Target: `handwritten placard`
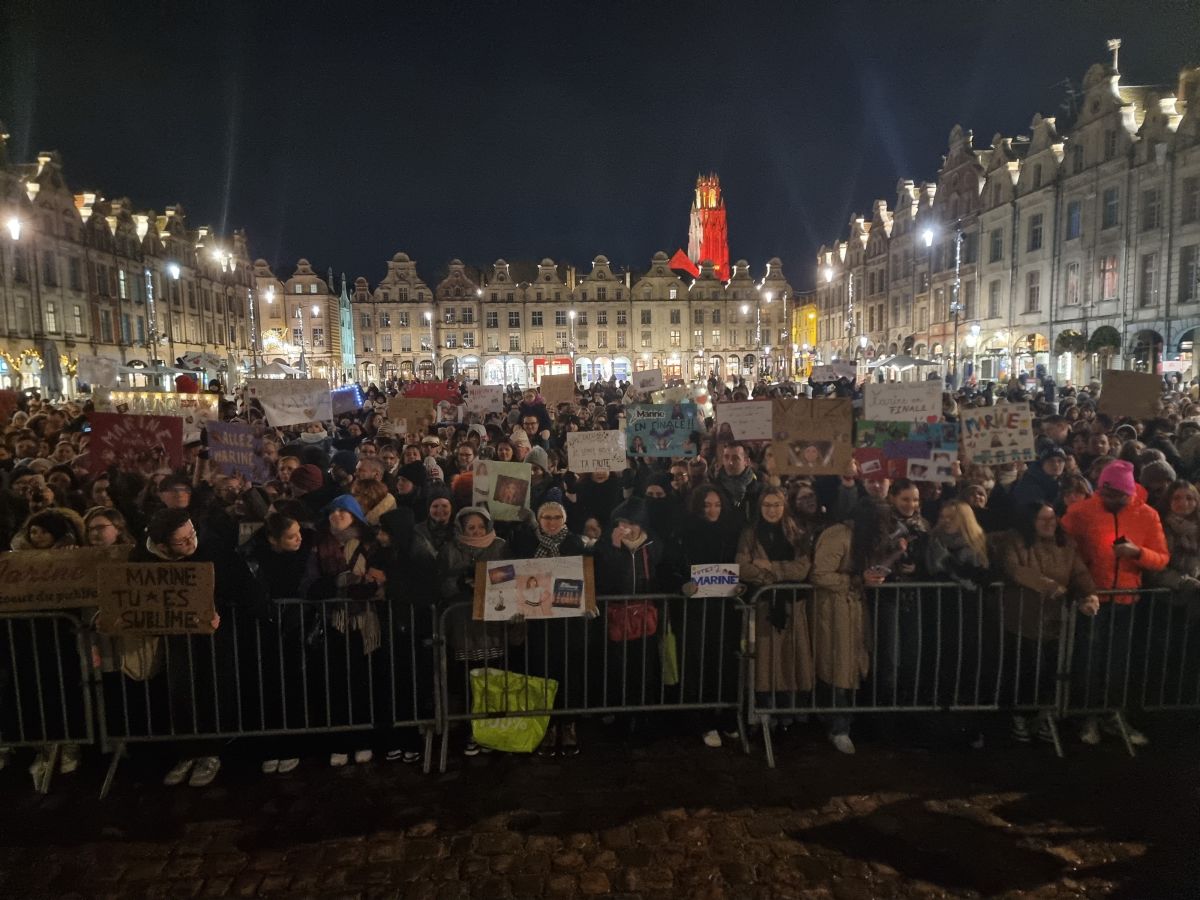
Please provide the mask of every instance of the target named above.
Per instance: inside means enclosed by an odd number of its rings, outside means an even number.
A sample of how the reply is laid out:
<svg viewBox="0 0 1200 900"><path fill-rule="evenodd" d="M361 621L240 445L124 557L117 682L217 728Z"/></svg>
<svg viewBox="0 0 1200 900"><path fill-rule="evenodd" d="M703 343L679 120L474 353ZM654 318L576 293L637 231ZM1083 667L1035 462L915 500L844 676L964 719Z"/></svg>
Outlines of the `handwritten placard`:
<svg viewBox="0 0 1200 900"><path fill-rule="evenodd" d="M150 475L162 468L176 469L182 465L183 420L175 416L158 416L93 412L88 417L91 429L88 453L90 472L96 475L115 465L118 471Z"/></svg>
<svg viewBox="0 0 1200 900"><path fill-rule="evenodd" d="M334 415L338 415L357 412L363 406L363 394L358 385L350 385L343 387L331 390L331 407Z"/></svg>
<svg viewBox="0 0 1200 900"><path fill-rule="evenodd" d="M330 385L328 379L249 379L246 383L246 398L256 400L261 404L268 422L275 427L319 421L330 421L333 417Z"/></svg>
<svg viewBox="0 0 1200 900"><path fill-rule="evenodd" d="M499 385L471 385L465 403L465 411L477 416L482 420L488 413L503 413L503 387Z"/></svg>
<svg viewBox="0 0 1200 900"><path fill-rule="evenodd" d="M578 473L595 472L621 472L627 467L624 432L617 430L571 432L567 433L567 450L568 464L570 471Z"/></svg>
<svg viewBox="0 0 1200 900"><path fill-rule="evenodd" d="M778 398L771 401L774 433L773 454L776 474L842 474L851 461L853 450L852 434L853 412L852 401L846 398L826 399L790 398Z"/></svg>
<svg viewBox="0 0 1200 900"><path fill-rule="evenodd" d="M219 397L213 394L143 391L122 391L114 390L109 393L106 407L96 407L101 410L146 415L177 416L183 420L183 440L188 441L198 440L202 429L211 421L219 418Z"/></svg>
<svg viewBox="0 0 1200 900"><path fill-rule="evenodd" d="M387 419L394 425L400 422L406 423L406 432L411 433L421 432L432 424L436 419L437 414L435 401L428 398L393 397L388 399L387 412Z"/></svg>
<svg viewBox="0 0 1200 900"><path fill-rule="evenodd" d="M630 378L632 389L644 394L653 391L662 389L664 385L664 379L661 369L646 370L634 372Z"/></svg>
<svg viewBox="0 0 1200 900"><path fill-rule="evenodd" d="M97 625L99 633L113 635L160 634L211 634L215 612L214 597L215 579L212 563L124 563L99 566L96 572L100 613Z"/></svg>
<svg viewBox="0 0 1200 900"><path fill-rule="evenodd" d="M939 380L882 383L868 382L864 387L864 418L869 420L886 421L931 422L941 421L942 415L942 385Z"/></svg>
<svg viewBox="0 0 1200 900"><path fill-rule="evenodd" d="M1036 458L1031 412L1029 403L1002 403L991 407L960 408L961 445L964 459L969 462L987 466L1013 462L1030 461Z"/></svg>
<svg viewBox="0 0 1200 900"><path fill-rule="evenodd" d="M125 560L131 547L118 547L97 547L45 550L11 551L0 553L0 613L66 609L97 606L96 566Z"/></svg>
<svg viewBox="0 0 1200 900"><path fill-rule="evenodd" d="M695 457L698 451L695 435L699 427L698 410L695 403L679 403L675 404L637 404L626 407L626 446L628 455L659 457Z"/></svg>
<svg viewBox="0 0 1200 900"><path fill-rule="evenodd" d="M539 391L549 411L556 411L559 403L574 403L576 383L572 374L562 374L560 375L547 375L542 377Z"/></svg>
<svg viewBox="0 0 1200 900"><path fill-rule="evenodd" d="M739 564L719 563L716 564L692 565L690 573L691 581L697 585L696 597L728 597L736 595L740 578Z"/></svg>
<svg viewBox="0 0 1200 900"><path fill-rule="evenodd" d="M773 439L772 422L772 400L763 400L733 401L717 403L715 407L718 440L726 438L739 441L768 441Z"/></svg>
<svg viewBox="0 0 1200 900"><path fill-rule="evenodd" d="M263 443L257 427L252 425L237 423L210 422L207 427L209 457L212 464L220 474L232 476L242 476L252 483L261 485L273 476L271 465L263 456Z"/></svg>
<svg viewBox="0 0 1200 900"><path fill-rule="evenodd" d="M1099 410L1111 416L1149 419L1160 415L1163 383L1159 374L1116 370L1104 370L1102 378L1102 384L1099 400Z"/></svg>

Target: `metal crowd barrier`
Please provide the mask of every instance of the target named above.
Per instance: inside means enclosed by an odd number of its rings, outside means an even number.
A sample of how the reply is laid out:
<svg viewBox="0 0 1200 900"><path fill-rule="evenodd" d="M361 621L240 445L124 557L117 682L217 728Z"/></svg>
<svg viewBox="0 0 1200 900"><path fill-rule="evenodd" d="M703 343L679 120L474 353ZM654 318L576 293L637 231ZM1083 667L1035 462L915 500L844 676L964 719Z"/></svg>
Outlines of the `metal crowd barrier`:
<svg viewBox="0 0 1200 900"><path fill-rule="evenodd" d="M1073 616L1067 648L1069 678L1065 678L1061 715L1108 717L1132 756L1134 751L1125 714L1131 707L1148 712L1200 709L1200 598L1189 598L1165 588L1101 591L1101 610L1095 617Z"/></svg>
<svg viewBox="0 0 1200 900"><path fill-rule="evenodd" d="M34 747L47 753L47 762L36 790L46 794L63 746L93 744L95 739L90 686L92 657L83 624L79 617L69 612L27 612L0 615L0 748Z"/></svg>
<svg viewBox="0 0 1200 900"><path fill-rule="evenodd" d="M597 597L598 615L594 620L579 617L484 623L472 621L469 601L446 605L440 616L443 724L439 771L446 770L452 725L513 716L567 717L667 712L708 711L735 716L744 751L749 752L743 705L745 671L743 651L749 620L749 607L729 599L658 594ZM655 635L630 640L610 641L607 625L609 610L629 602L652 604L658 615ZM496 705L490 701L492 678L506 678L505 673L516 673L526 686L519 699ZM548 689L529 691L529 676L557 681L556 697L551 704ZM483 688L478 704L471 704L470 677L472 669L480 669Z"/></svg>
<svg viewBox="0 0 1200 900"><path fill-rule="evenodd" d="M747 722L761 724L768 765L775 766L771 723L786 716L950 712L1034 714L1050 728L1057 753L1064 752L1056 723L1066 717L1105 716L1133 753L1124 711L1137 708L1147 712L1200 710L1200 601L1163 589L1106 592L1097 617L1084 616L1069 603L997 583L972 591L947 582L894 583L867 590L857 607L805 584L777 584L758 589L750 602L666 594L599 597L599 617L473 622L470 602L426 607L345 600L277 600L270 618L229 615L213 635L110 639L95 635L71 612L0 614L0 748L31 747L48 750L49 763L38 789L45 792L62 746L96 743L113 755L101 793L106 796L128 744L163 741L216 742L242 737L288 742L298 737L414 728L422 732L426 773L432 769L434 733L442 735L438 769L445 771L452 725L509 717L711 712L736 718L743 748L748 752ZM629 603L649 603L658 614L655 635L618 641L608 637L608 610ZM556 699L525 686L523 697L492 702L489 679L506 674L555 680ZM471 669L483 669L481 702L471 705Z"/></svg>
<svg viewBox="0 0 1200 900"><path fill-rule="evenodd" d="M435 620L433 608L341 599L316 601L293 599L275 601L269 620L238 612L223 619L215 634L118 639L114 642L113 663L101 677L97 694L102 750L114 753L101 793L106 796L128 743L171 741L217 742L234 738L260 738L284 741L298 736L413 728L423 731L425 771L430 770L434 731L438 721L434 636Z"/></svg>

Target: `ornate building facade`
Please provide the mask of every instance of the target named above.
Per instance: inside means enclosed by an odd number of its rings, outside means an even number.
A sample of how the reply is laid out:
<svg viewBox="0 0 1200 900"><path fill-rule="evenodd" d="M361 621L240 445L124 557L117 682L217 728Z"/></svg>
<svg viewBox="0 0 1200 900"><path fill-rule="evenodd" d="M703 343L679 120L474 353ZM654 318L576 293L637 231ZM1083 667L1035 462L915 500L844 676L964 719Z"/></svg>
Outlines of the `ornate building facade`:
<svg viewBox="0 0 1200 900"><path fill-rule="evenodd" d="M798 348L790 343L793 293L776 258L756 280L744 259L737 262L729 279L718 278L711 263L702 264L699 278L689 284L671 270L667 254L658 252L643 275L614 269L607 257L597 256L586 274L543 258L531 280L515 281L508 262L500 258L476 281L461 260L450 261L447 276L431 289L417 274L416 263L400 252L387 263L387 272L373 289L364 277L355 280L351 299L357 343L357 380L368 382L392 378L466 377L487 384L537 384L543 375L573 372L581 382L627 377L633 371L661 368L667 377L754 376L761 372L777 375L791 370Z"/></svg>
<svg viewBox="0 0 1200 900"><path fill-rule="evenodd" d="M819 358L871 362L896 355L932 361L945 373L988 380L1041 369L1060 381L1087 382L1105 368L1175 369L1196 375L1193 344L1200 330L1200 68L1184 69L1175 85L1150 87L1122 86L1114 41L1111 62L1092 66L1085 75L1072 121L1061 126L1054 117L1034 116L1028 136L995 135L987 149L976 148L971 132L955 125L936 180L924 183L900 180L894 209L877 199L870 217L854 215L846 238L821 247L817 255L816 347ZM902 377L922 377L929 368L911 368Z"/></svg>
<svg viewBox="0 0 1200 900"><path fill-rule="evenodd" d="M220 239L209 227L189 228L182 206L170 206L162 213L136 209L127 198L107 199L98 191L76 191L68 187L59 155L52 152L39 153L34 163L11 162L7 156L7 135L0 129L0 388L38 389L49 395L74 395L76 369L82 357L102 357L117 365L118 385L169 388L174 374L190 370L205 379L239 380L253 364L250 342L253 286L245 238L241 231Z"/></svg>
<svg viewBox="0 0 1200 900"><path fill-rule="evenodd" d="M282 282L264 259L255 260L253 267L260 349L259 361L265 365L281 363L311 377L328 379L334 386L353 380L355 371L355 337L351 304L345 276L341 278L340 291L336 289L332 270L324 278L314 271L309 261L302 258L297 263L293 274Z"/></svg>
<svg viewBox="0 0 1200 900"><path fill-rule="evenodd" d="M696 267L706 261L712 263L716 277L726 279L730 276L727 215L719 178L714 172L706 176L698 176L690 218L688 256Z"/></svg>

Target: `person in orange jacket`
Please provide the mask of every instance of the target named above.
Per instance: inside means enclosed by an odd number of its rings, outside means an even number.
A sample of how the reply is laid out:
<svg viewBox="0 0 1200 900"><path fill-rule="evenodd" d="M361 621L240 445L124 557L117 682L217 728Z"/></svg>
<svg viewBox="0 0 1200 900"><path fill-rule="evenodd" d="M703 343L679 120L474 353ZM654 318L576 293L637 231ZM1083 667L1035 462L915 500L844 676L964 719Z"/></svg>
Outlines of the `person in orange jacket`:
<svg viewBox="0 0 1200 900"><path fill-rule="evenodd" d="M1169 562L1169 553L1158 513L1144 501L1145 494L1137 488L1131 463L1119 459L1105 466L1099 478L1096 494L1073 505L1062 518L1063 528L1076 544L1099 590L1140 589L1143 573L1163 570ZM1076 681L1084 693L1084 706L1108 705L1109 696L1121 698L1126 680L1125 665L1130 647L1146 646L1133 635L1133 606L1138 600L1137 594L1108 594L1100 598L1113 603L1087 630L1086 656L1081 657L1084 647L1077 648L1075 672L1091 672ZM1085 743L1096 744L1100 739L1098 719L1094 715L1086 718L1080 737ZM1103 724L1108 733L1120 733L1124 723L1117 714ZM1138 746L1147 743L1145 736L1133 729L1124 729L1127 739Z"/></svg>

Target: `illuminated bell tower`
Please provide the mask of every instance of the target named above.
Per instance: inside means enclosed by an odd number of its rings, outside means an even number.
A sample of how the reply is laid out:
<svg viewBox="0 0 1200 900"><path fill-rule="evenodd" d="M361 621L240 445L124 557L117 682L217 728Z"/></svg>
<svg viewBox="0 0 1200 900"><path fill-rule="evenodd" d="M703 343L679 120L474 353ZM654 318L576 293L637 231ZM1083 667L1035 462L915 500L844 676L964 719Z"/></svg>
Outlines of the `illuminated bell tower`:
<svg viewBox="0 0 1200 900"><path fill-rule="evenodd" d="M726 281L730 276L726 210L718 176L714 173L697 177L694 202L691 210L688 255L695 266L706 260L713 263L715 276Z"/></svg>

